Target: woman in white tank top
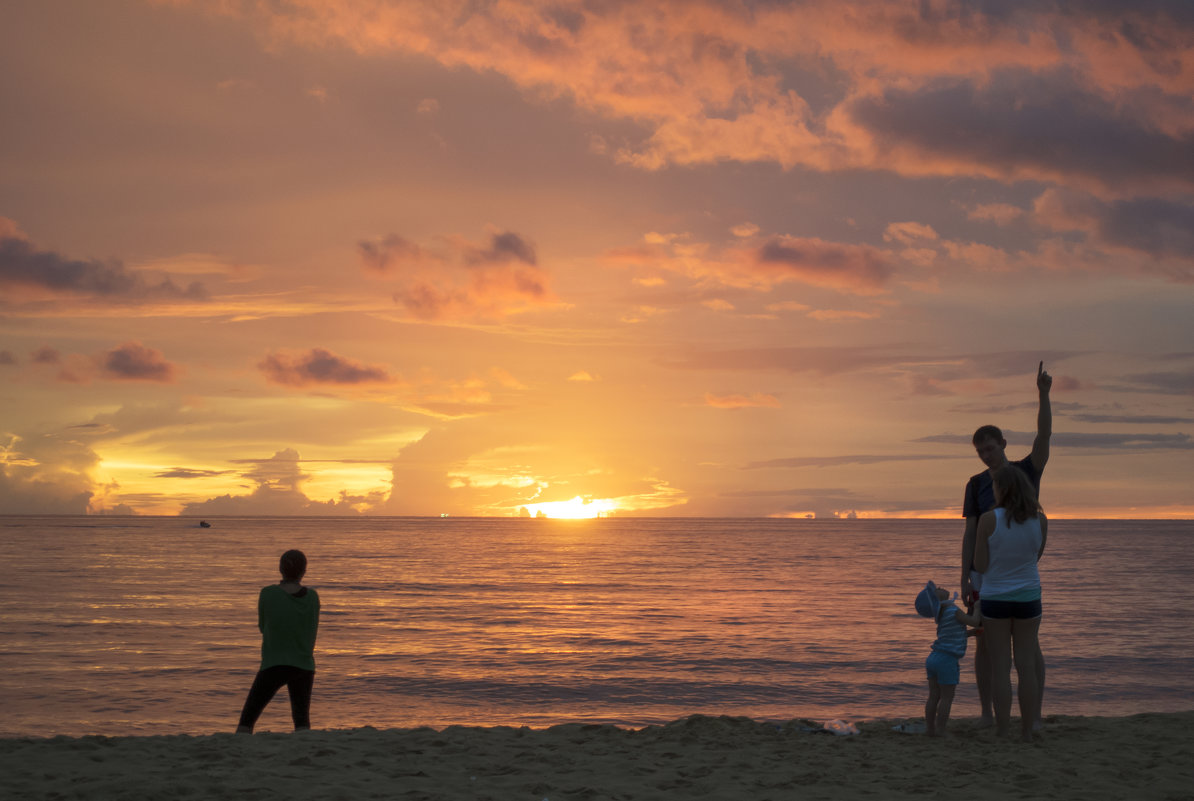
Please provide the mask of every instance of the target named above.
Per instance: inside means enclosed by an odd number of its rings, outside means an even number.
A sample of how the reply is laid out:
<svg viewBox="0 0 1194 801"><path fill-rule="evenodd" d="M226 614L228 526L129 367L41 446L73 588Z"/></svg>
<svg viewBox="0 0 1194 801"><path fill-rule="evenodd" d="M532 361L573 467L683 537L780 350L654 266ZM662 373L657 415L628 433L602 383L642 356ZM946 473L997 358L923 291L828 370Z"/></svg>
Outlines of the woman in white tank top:
<svg viewBox="0 0 1194 801"><path fill-rule="evenodd" d="M1047 521L1029 478L1014 465L1008 464L992 472L996 508L982 515L979 520L974 561L976 570L983 574L981 597L984 636L992 663L994 708L998 733L1006 735L1010 726L1011 692L1010 668L1014 658L1018 679L1018 694L1023 740L1031 741L1039 710L1041 690L1036 661L1039 650L1038 634L1041 617L1041 588L1037 563L1044 551L1047 538Z"/></svg>

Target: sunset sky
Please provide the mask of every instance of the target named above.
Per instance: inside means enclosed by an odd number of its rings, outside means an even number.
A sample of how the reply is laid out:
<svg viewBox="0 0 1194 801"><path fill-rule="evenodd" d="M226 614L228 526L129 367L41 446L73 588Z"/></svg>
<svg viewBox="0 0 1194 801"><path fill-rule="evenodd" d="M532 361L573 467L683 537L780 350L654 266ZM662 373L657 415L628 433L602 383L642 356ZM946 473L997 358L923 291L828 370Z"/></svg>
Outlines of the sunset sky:
<svg viewBox="0 0 1194 801"><path fill-rule="evenodd" d="M0 0L0 513L513 515L518 513L740 516L959 516L966 477L982 469L969 438L981 423L1004 427L1012 459L1027 454L1035 427L1037 361L1054 375L1054 438L1041 501L1060 517L1194 517L1194 5L1186 2L997 2L477 0Z"/></svg>

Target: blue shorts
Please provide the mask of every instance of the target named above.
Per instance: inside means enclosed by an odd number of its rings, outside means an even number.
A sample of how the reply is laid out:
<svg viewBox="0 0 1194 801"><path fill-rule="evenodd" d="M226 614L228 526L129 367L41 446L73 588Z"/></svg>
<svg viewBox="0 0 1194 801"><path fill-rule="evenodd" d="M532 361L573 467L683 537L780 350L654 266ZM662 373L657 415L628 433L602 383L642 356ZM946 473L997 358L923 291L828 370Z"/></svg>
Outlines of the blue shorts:
<svg viewBox="0 0 1194 801"><path fill-rule="evenodd" d="M958 685L960 677L959 658L942 652L932 651L925 661L925 666L928 679L933 680L942 685Z"/></svg>

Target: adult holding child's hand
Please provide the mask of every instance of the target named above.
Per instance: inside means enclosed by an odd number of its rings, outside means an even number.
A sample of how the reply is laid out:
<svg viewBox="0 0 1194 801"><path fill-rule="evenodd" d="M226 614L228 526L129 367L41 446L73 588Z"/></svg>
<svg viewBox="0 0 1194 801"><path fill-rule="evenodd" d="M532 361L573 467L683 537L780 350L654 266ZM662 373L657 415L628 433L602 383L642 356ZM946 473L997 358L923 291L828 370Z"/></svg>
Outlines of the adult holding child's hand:
<svg viewBox="0 0 1194 801"><path fill-rule="evenodd" d="M1018 678L1018 693L1023 741L1031 741L1036 724L1041 689L1038 671L1039 647L1038 636L1042 613L1040 577L1037 564L1044 551L1047 539L1047 519L1039 504L1034 487L1026 474L1009 463L992 471L992 482L997 506L979 519L973 567L982 575L981 611L988 654L991 663L994 713L998 734L1007 735L1010 723L1011 693L1010 671L1013 658Z"/></svg>
<svg viewBox="0 0 1194 801"><path fill-rule="evenodd" d="M963 537L960 585L964 603L969 605L986 596L981 574L975 568L974 562L978 525L981 516L995 508L996 502L992 486L992 475L996 470L1009 465L1023 472L1032 484L1034 495L1039 497L1041 476L1049 459L1052 422L1050 395L1052 380L1040 360L1036 378L1039 400L1036 435L1029 456L1011 462L1005 452L1007 442L1001 430L993 425L983 425L976 430L972 440L976 454L987 469L970 477L965 490L963 513L966 523ZM983 726L993 723L992 702L992 674L985 636L980 634L975 641L974 663L975 677L982 713ZM1040 689L1036 719L1039 725L1041 719L1040 702L1044 690L1046 669L1043 655L1038 651L1036 660L1037 682Z"/></svg>

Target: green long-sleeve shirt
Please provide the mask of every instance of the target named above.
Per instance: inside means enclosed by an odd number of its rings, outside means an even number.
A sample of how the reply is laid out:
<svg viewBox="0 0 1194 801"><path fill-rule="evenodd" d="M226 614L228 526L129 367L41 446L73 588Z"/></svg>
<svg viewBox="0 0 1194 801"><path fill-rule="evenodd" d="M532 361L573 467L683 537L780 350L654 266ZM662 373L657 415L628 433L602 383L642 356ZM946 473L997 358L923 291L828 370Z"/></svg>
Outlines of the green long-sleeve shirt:
<svg viewBox="0 0 1194 801"><path fill-rule="evenodd" d="M316 670L313 654L318 628L320 605L319 596L314 589L307 587L301 595L292 595L276 584L264 587L259 594L259 628L262 633L262 653L261 670L278 665L288 665L308 670Z"/></svg>

